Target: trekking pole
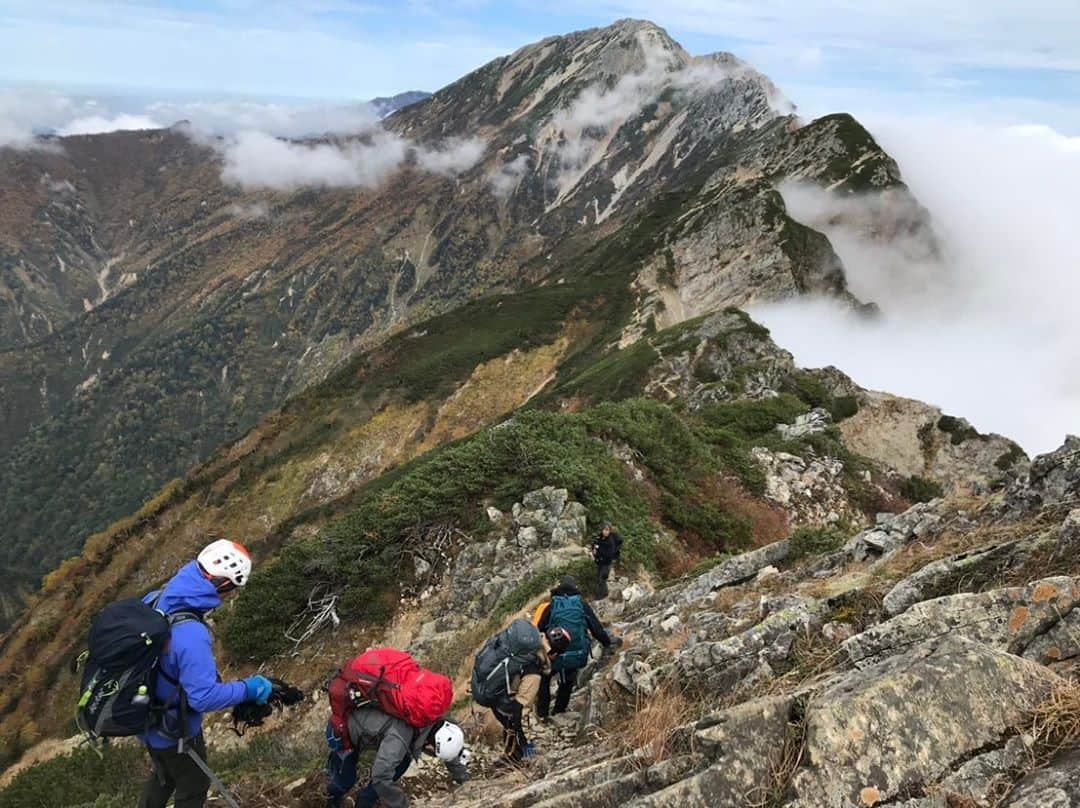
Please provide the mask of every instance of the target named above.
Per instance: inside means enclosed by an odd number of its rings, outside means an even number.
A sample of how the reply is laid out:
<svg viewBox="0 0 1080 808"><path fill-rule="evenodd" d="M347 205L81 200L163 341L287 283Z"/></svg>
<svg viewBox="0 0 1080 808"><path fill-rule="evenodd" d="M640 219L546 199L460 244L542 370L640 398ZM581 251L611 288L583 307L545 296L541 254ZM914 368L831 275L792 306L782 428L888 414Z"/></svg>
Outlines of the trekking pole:
<svg viewBox="0 0 1080 808"><path fill-rule="evenodd" d="M241 808L229 790L217 775L210 769L208 765L198 754L193 748L185 746L184 751L193 761L197 766L209 779L215 789L230 808Z"/></svg>

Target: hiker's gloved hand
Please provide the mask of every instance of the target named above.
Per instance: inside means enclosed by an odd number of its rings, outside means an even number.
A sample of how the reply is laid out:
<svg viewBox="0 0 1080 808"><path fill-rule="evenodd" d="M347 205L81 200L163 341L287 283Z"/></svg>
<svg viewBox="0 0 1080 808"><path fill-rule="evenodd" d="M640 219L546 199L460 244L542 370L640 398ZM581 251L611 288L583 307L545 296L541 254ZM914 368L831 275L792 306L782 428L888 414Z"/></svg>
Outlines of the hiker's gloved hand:
<svg viewBox="0 0 1080 808"><path fill-rule="evenodd" d="M522 747L522 755L524 759L532 759L537 757L538 751L535 743L529 742Z"/></svg>
<svg viewBox="0 0 1080 808"><path fill-rule="evenodd" d="M254 702L258 704L265 704L271 695L273 687L269 679L261 675L253 675L242 680L246 688L246 700Z"/></svg>

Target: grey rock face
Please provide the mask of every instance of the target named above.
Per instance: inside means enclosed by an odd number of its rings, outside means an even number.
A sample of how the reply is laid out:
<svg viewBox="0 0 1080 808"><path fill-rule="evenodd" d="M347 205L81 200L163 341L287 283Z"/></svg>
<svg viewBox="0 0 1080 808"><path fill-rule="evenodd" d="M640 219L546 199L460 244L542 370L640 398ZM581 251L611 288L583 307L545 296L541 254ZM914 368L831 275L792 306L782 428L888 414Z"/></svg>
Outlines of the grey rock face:
<svg viewBox="0 0 1080 808"><path fill-rule="evenodd" d="M888 592L883 600L883 606L887 614L895 616L918 602L949 594L962 582L966 588L974 588L1005 566L1013 559L1020 545L1019 541L1011 541L984 549L955 555L930 563L898 583Z"/></svg>
<svg viewBox="0 0 1080 808"><path fill-rule="evenodd" d="M844 550L857 561L888 556L913 539L932 535L942 522L938 510L942 503L939 499L924 503L920 503L899 514L880 514L877 524L873 527L863 531L851 538L845 545Z"/></svg>
<svg viewBox="0 0 1080 808"><path fill-rule="evenodd" d="M770 679L772 666L787 659L798 633L820 626L825 608L818 602L799 599L791 605L774 612L750 629L720 641L699 643L677 655L675 664L684 681L716 693L727 692L753 671Z"/></svg>
<svg viewBox="0 0 1080 808"><path fill-rule="evenodd" d="M827 525L845 520L857 522L862 518L852 507L843 484L844 465L837 459L828 456L804 458L784 452L776 452L760 447L753 447L752 456L765 475L767 498L787 511L796 525Z"/></svg>
<svg viewBox="0 0 1080 808"><path fill-rule="evenodd" d="M704 771L645 797L626 803L635 808L666 808L673 805L710 807L745 804L765 795L770 784L771 773L782 757L794 699L786 697L771 697L746 702L709 719L711 726L696 733L696 743L713 763Z"/></svg>
<svg viewBox="0 0 1080 808"><path fill-rule="evenodd" d="M1069 435L1061 447L1055 451L1035 458L1026 472L1018 476L1006 490L1006 507L1017 513L1028 512L1038 507L1059 504L1076 499L1080 494L1080 437Z"/></svg>
<svg viewBox="0 0 1080 808"><path fill-rule="evenodd" d="M798 808L843 808L874 805L895 798L912 785L933 783L951 770L951 764L992 743L1026 720L1027 714L1061 679L1042 666L958 636L890 658L871 669L843 675L811 699L805 724L807 767L799 770L792 782Z"/></svg>
<svg viewBox="0 0 1080 808"><path fill-rule="evenodd" d="M1011 653L1022 653L1035 639L1044 634L1073 609L1080 600L1080 579L1059 576L1041 580L1024 587L1009 587L976 594L964 593L917 603L901 614L883 623L876 625L844 642L842 646L855 666L866 667L886 657L901 653L917 643L949 636L962 636Z"/></svg>
<svg viewBox="0 0 1080 808"><path fill-rule="evenodd" d="M1020 780L1005 804L1008 808L1080 808L1080 750L1074 750L1060 755L1048 766L1032 773Z"/></svg>
<svg viewBox="0 0 1080 808"><path fill-rule="evenodd" d="M766 545L756 550L741 554L726 560L701 576L684 593L683 600L693 600L723 587L751 579L762 569L782 561L787 555L789 551L787 539Z"/></svg>
<svg viewBox="0 0 1080 808"><path fill-rule="evenodd" d="M824 432L832 422L831 414L823 408L815 408L809 412L797 417L792 424L780 424L775 428L786 441Z"/></svg>

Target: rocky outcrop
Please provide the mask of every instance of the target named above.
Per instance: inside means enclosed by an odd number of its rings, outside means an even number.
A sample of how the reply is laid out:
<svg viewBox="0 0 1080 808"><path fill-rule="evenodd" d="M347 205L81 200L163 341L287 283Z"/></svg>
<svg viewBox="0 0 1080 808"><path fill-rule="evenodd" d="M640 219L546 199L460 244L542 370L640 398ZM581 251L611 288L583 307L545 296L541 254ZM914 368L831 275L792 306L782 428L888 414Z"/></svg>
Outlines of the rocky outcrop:
<svg viewBox="0 0 1080 808"><path fill-rule="evenodd" d="M985 548L954 555L930 563L896 584L883 598L883 607L890 616L895 616L916 603L956 592L957 588L976 589L982 584L991 580L1006 567L1015 562L1022 553L1030 552L1028 545L1017 540L1002 543Z"/></svg>
<svg viewBox="0 0 1080 808"><path fill-rule="evenodd" d="M918 504L899 514L883 513L878 515L877 522L874 526L855 535L844 545L844 551L857 561L887 557L915 538L928 538L939 529L943 519L939 511L942 505L942 501L936 500L931 502Z"/></svg>
<svg viewBox="0 0 1080 808"><path fill-rule="evenodd" d="M672 805L709 807L750 803L767 795L775 772L780 768L785 752L795 700L789 697L770 697L747 702L702 721L707 727L696 732L695 744L710 763L705 770L657 792L626 803L635 808L665 808Z"/></svg>
<svg viewBox="0 0 1080 808"><path fill-rule="evenodd" d="M838 425L846 443L853 451L894 468L904 476L918 476L939 480L951 488L984 491L991 482L1004 476L1007 470L1027 459L1017 445L1003 436L980 434L962 419L945 416L940 409L921 402L874 391L865 391L859 398L859 411Z"/></svg>
<svg viewBox="0 0 1080 808"><path fill-rule="evenodd" d="M1022 587L1011 587L980 593L964 593L916 603L904 612L845 641L843 646L852 662L859 667L867 667L886 657L900 653L916 644L949 636L962 636L1017 655L1052 628L1080 602L1080 578L1051 577Z"/></svg>
<svg viewBox="0 0 1080 808"><path fill-rule="evenodd" d="M1005 735L1025 721L1028 712L1048 694L1059 678L1041 666L957 635L894 657L871 668L840 677L811 698L805 722L807 767L798 771L792 781L794 798L790 804L799 808L843 808L883 804L919 786L931 784L951 772L953 762L962 762L973 753L1002 740Z"/></svg>
<svg viewBox="0 0 1080 808"><path fill-rule="evenodd" d="M829 525L844 521L858 523L862 517L852 505L844 485L844 466L840 460L829 456L805 458L785 452L776 452L756 446L751 455L765 474L765 496L791 513L795 525Z"/></svg>
<svg viewBox="0 0 1080 808"><path fill-rule="evenodd" d="M1037 508L1074 503L1080 495L1080 437L1069 435L1062 447L1052 452L1035 458L1027 469L1019 474L1010 484L1006 493L1006 505L1012 512L1020 514L1029 512Z"/></svg>

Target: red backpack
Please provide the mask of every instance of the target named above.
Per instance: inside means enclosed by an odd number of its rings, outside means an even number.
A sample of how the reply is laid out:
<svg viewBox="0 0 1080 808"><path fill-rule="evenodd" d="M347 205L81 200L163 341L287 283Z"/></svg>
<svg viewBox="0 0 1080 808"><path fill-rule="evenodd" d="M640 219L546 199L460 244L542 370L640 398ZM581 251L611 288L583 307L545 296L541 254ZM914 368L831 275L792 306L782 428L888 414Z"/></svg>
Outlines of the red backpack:
<svg viewBox="0 0 1080 808"><path fill-rule="evenodd" d="M416 729L426 727L447 714L453 700L453 686L450 678L423 668L406 652L391 648L369 650L355 658L332 679L328 687L331 710L331 724L337 736L347 748L351 746L348 728L348 716L355 707L371 706L405 721Z"/></svg>

